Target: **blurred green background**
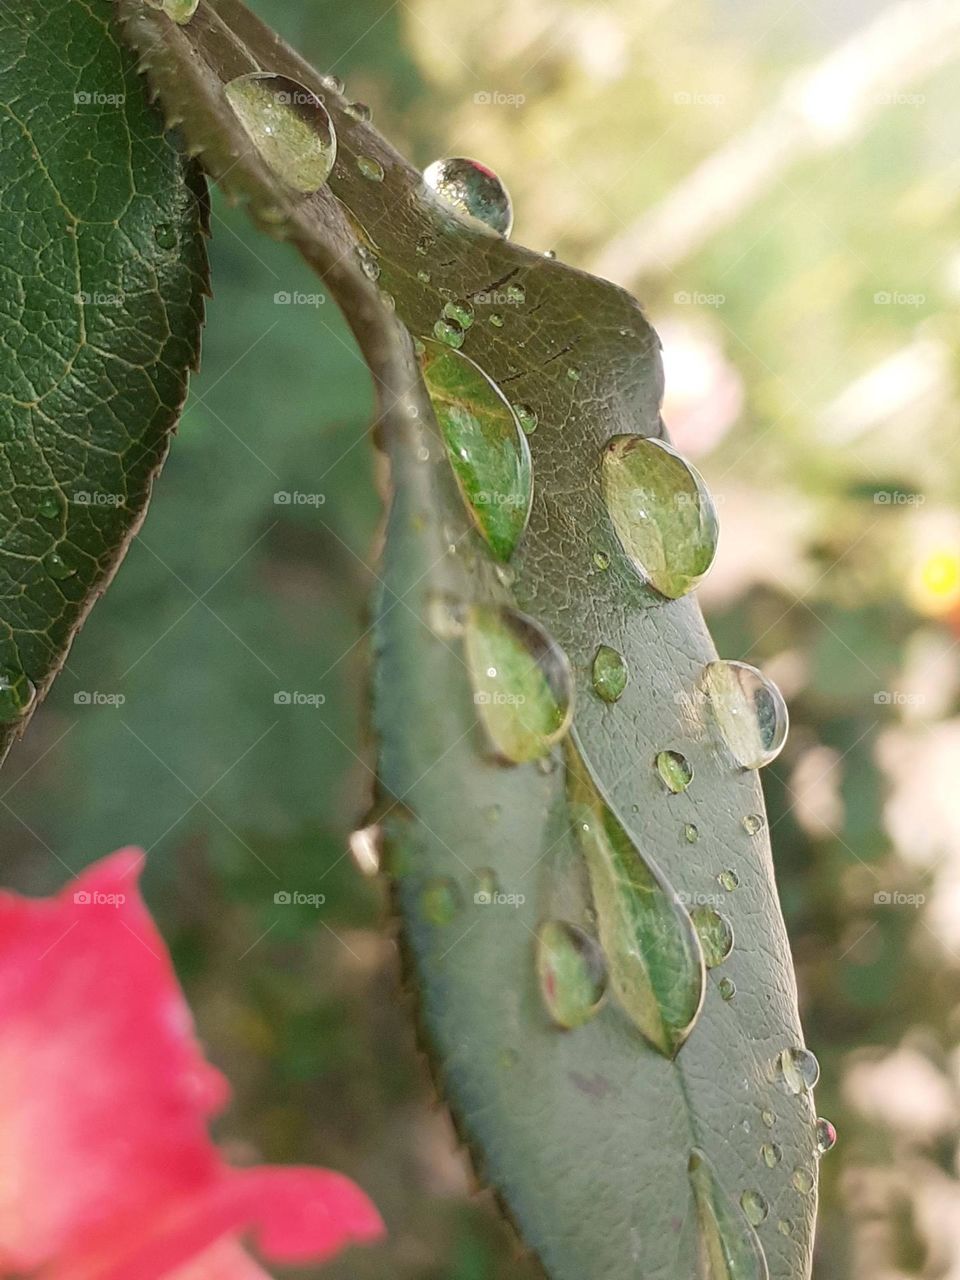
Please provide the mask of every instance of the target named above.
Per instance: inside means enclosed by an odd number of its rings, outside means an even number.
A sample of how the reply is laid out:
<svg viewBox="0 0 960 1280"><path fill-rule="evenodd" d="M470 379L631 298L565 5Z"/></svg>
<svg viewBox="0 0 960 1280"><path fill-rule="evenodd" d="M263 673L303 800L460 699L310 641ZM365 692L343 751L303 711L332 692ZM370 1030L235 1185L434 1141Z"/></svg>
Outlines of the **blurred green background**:
<svg viewBox="0 0 960 1280"><path fill-rule="evenodd" d="M840 1143L825 1161L817 1280L960 1276L960 1017L960 459L957 349L960 11L942 3L694 1L440 0L260 0L254 7L320 68L341 74L393 141L421 166L440 155L475 155L497 169L514 195L517 240L611 275L639 295L664 338L668 393L664 413L676 444L699 464L719 501L723 532L718 563L700 594L721 653L761 665L785 690L794 726L786 750L764 773L778 876L798 970L805 1030L824 1067L817 1105L840 1129ZM127 842L151 850L145 890L172 949L210 1056L233 1080L237 1097L219 1132L234 1157L331 1164L357 1178L388 1218L389 1241L326 1267L333 1280L487 1280L531 1274L485 1198L477 1196L416 1052L379 892L357 872L345 843L368 803L371 753L364 720L371 557L378 525L369 378L341 316L291 251L259 237L217 197L212 250L214 282L202 367L147 520L116 581L80 636L58 685L7 765L0 797L5 883L50 892L84 864ZM326 896L321 908L274 902L280 891Z"/></svg>

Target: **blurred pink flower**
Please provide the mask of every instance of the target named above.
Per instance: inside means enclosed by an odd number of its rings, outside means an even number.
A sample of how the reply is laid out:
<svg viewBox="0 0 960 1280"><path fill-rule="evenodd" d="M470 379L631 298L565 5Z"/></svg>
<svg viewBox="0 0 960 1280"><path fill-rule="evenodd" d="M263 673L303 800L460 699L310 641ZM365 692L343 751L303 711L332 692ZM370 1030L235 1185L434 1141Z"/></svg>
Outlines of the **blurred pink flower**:
<svg viewBox="0 0 960 1280"><path fill-rule="evenodd" d="M240 1245L247 1235L267 1261L292 1264L326 1260L351 1242L369 1241L382 1234L382 1221L365 1195L342 1174L312 1168L232 1168L224 1162L206 1131L209 1118L225 1106L228 1082L204 1060L166 948L140 896L137 881L144 854L128 848L96 863L54 898L37 900L0 892L0 1276L35 1274L38 1280L265 1280L265 1274Z"/></svg>

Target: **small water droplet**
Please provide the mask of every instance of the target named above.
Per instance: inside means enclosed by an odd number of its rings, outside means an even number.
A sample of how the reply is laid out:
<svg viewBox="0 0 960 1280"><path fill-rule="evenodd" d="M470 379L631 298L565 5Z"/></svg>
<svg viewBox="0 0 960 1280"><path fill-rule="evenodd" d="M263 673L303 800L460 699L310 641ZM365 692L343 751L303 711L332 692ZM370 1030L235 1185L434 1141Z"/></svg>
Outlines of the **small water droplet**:
<svg viewBox="0 0 960 1280"><path fill-rule="evenodd" d="M759 768L770 763L780 752L787 738L789 719L786 705L778 688L753 666L738 661L716 661L706 665L703 671L702 686L724 740L738 764L745 768Z"/></svg>
<svg viewBox="0 0 960 1280"><path fill-rule="evenodd" d="M524 403L516 403L513 407L522 428L527 435L531 435L536 430L538 423L538 415L530 406Z"/></svg>
<svg viewBox="0 0 960 1280"><path fill-rule="evenodd" d="M380 263L374 252L367 245L359 244L356 250L357 257L364 275L370 280L374 282L379 279L381 272Z"/></svg>
<svg viewBox="0 0 960 1280"><path fill-rule="evenodd" d="M782 1219L778 1221L777 1229L780 1234L786 1237L792 1236L794 1231L794 1225L792 1221L788 1219Z"/></svg>
<svg viewBox="0 0 960 1280"><path fill-rule="evenodd" d="M740 881L739 877L735 871L731 869L726 869L717 874L717 881L727 892L732 892L739 887Z"/></svg>
<svg viewBox="0 0 960 1280"><path fill-rule="evenodd" d="M332 73L329 73L322 76L324 84L336 94L342 96L345 89L345 82L340 76Z"/></svg>
<svg viewBox="0 0 960 1280"><path fill-rule="evenodd" d="M304 86L285 76L255 71L238 77L226 84L224 91L228 103L262 159L281 181L301 193L308 194L317 191L326 181L336 160L336 135L332 121L319 99Z"/></svg>
<svg viewBox="0 0 960 1280"><path fill-rule="evenodd" d="M765 1143L761 1148L761 1157L763 1161L768 1167L773 1168L777 1166L782 1160L782 1149L775 1143Z"/></svg>
<svg viewBox="0 0 960 1280"><path fill-rule="evenodd" d="M434 161L423 173L424 183L437 197L443 205L461 217L473 222L477 222L499 234L509 236L513 220L512 203L504 185L493 171L475 160L463 157L455 157Z"/></svg>
<svg viewBox="0 0 960 1280"><path fill-rule="evenodd" d="M812 1192L815 1182L813 1175L807 1170L802 1168L798 1168L793 1172L792 1181L795 1189L802 1194L806 1195Z"/></svg>
<svg viewBox="0 0 960 1280"><path fill-rule="evenodd" d="M344 110L345 114L355 120L362 122L369 122L372 118L372 111L369 105L359 101L345 103Z"/></svg>
<svg viewBox="0 0 960 1280"><path fill-rule="evenodd" d="M49 576L54 579L61 580L68 578L76 572L76 568L68 563L61 554L55 551L51 551L44 558L43 564Z"/></svg>
<svg viewBox="0 0 960 1280"><path fill-rule="evenodd" d="M437 925L449 924L459 914L463 907L463 900L457 883L449 877L435 877L425 885L422 893L421 904L425 918L431 923Z"/></svg>
<svg viewBox="0 0 960 1280"><path fill-rule="evenodd" d="M474 874L477 887L474 896L474 904L479 905L490 905L500 890L500 882L495 869L488 867L482 867Z"/></svg>
<svg viewBox="0 0 960 1280"><path fill-rule="evenodd" d="M521 284L517 282L509 282L504 289L504 295L508 303L512 305L522 305L526 299L526 294L525 287Z"/></svg>
<svg viewBox="0 0 960 1280"><path fill-rule="evenodd" d="M440 318L435 323L433 327L433 334L437 340L454 349L459 349L463 344L465 335L461 326L451 320Z"/></svg>
<svg viewBox="0 0 960 1280"><path fill-rule="evenodd" d="M415 248L418 255L423 256L427 256L431 251L433 244L433 240L431 236L424 234L417 239Z"/></svg>
<svg viewBox="0 0 960 1280"><path fill-rule="evenodd" d="M699 839L699 830L695 824L691 823L686 823L683 829L683 832L686 842L691 844L696 843Z"/></svg>
<svg viewBox="0 0 960 1280"><path fill-rule="evenodd" d="M465 300L446 301L442 313L446 318L453 321L465 330L473 325L475 317L474 308L470 302Z"/></svg>
<svg viewBox="0 0 960 1280"><path fill-rule="evenodd" d="M572 718L574 690L572 672L565 654L535 621L508 607L473 605L467 611L464 637L466 664L473 688L476 711L497 754L507 761L517 763L535 759L548 753L553 745L567 734Z"/></svg>
<svg viewBox="0 0 960 1280"><path fill-rule="evenodd" d="M737 989L735 984L729 977L722 977L718 983L718 990L722 999L726 1002L730 1002L735 997Z"/></svg>
<svg viewBox="0 0 960 1280"><path fill-rule="evenodd" d="M424 269L420 269L417 273L417 280L424 284L429 284L431 280L430 272Z"/></svg>
<svg viewBox="0 0 960 1280"><path fill-rule="evenodd" d="M747 1219L754 1227L758 1226L766 1219L769 1210L767 1202L760 1192L752 1190L746 1190L741 1194L740 1201L741 1207Z"/></svg>
<svg viewBox="0 0 960 1280"><path fill-rule="evenodd" d="M761 1119L766 1128L772 1128L776 1121L776 1115L771 1109L764 1109L761 1114Z"/></svg>
<svg viewBox="0 0 960 1280"><path fill-rule="evenodd" d="M579 382L581 375L580 370L575 367L568 367L566 374L568 380L574 383Z"/></svg>
<svg viewBox="0 0 960 1280"><path fill-rule="evenodd" d="M178 237L176 229L171 223L160 223L155 227L154 235L157 246L164 250L172 250L178 245Z"/></svg>
<svg viewBox="0 0 960 1280"><path fill-rule="evenodd" d="M663 750L655 757L655 764L661 778L669 790L675 794L683 792L689 785L693 777L693 768L681 753L673 750Z"/></svg>
<svg viewBox="0 0 960 1280"><path fill-rule="evenodd" d="M619 435L609 440L602 455L602 484L605 504L622 547L639 574L662 596L673 599L688 593L703 578L713 562L719 534L715 506L699 473L665 442L636 435Z"/></svg>
<svg viewBox="0 0 960 1280"><path fill-rule="evenodd" d="M818 1155L826 1154L834 1147L837 1141L837 1130L829 1120L819 1117L816 1122L816 1150Z"/></svg>
<svg viewBox="0 0 960 1280"><path fill-rule="evenodd" d="M592 669L593 687L600 698L609 703L614 703L622 696L628 680L628 668L621 654L610 646L600 645L596 652Z"/></svg>
<svg viewBox="0 0 960 1280"><path fill-rule="evenodd" d="M153 9L159 9L179 25L186 25L195 14L199 6L199 0L146 0Z"/></svg>
<svg viewBox="0 0 960 1280"><path fill-rule="evenodd" d="M363 178L369 181L378 183L383 181L384 175L384 170L379 161L374 158L361 154L356 157L356 162L357 168Z"/></svg>
<svg viewBox="0 0 960 1280"><path fill-rule="evenodd" d="M732 952L734 944L734 936L732 927L728 919L712 907L696 906L691 910L690 914L701 942L705 963L708 969L715 968L724 962Z"/></svg>
<svg viewBox="0 0 960 1280"><path fill-rule="evenodd" d="M38 511L41 516L48 519L58 517L61 513L61 509L60 500L56 494L49 492L41 496L38 505Z"/></svg>
<svg viewBox="0 0 960 1280"><path fill-rule="evenodd" d="M705 978L701 952L690 918L657 867L648 861L597 790L585 764L568 741L567 748L567 790L571 824L577 832L587 865L601 944L607 960L610 987L622 1008L649 1042L666 1056L674 1057L694 1025L703 1001Z"/></svg>
<svg viewBox="0 0 960 1280"><path fill-rule="evenodd" d="M769 1271L763 1250L746 1209L741 1212L723 1187L715 1170L701 1150L694 1149L691 1153L688 1168L697 1208L701 1243L702 1273L706 1280L768 1280Z"/></svg>
<svg viewBox="0 0 960 1280"><path fill-rule="evenodd" d="M610 557L604 552L596 551L593 556L594 563L597 568L602 571L609 569L610 563Z"/></svg>
<svg viewBox="0 0 960 1280"><path fill-rule="evenodd" d="M512 407L493 382L472 360L435 342L426 340L420 362L424 380L464 502L471 516L498 561L508 561L526 527L533 495L533 477L529 446ZM454 325L455 321L445 320L437 324Z"/></svg>
<svg viewBox="0 0 960 1280"><path fill-rule="evenodd" d="M9 663L0 667L0 723L9 724L17 721L27 714L36 699L36 689L33 683L18 665Z"/></svg>
<svg viewBox="0 0 960 1280"><path fill-rule="evenodd" d="M751 814L744 816L741 824L746 832L752 836L757 834L762 830L764 823L762 816L757 814Z"/></svg>
<svg viewBox="0 0 960 1280"><path fill-rule="evenodd" d="M796 1095L812 1090L817 1084L820 1073L819 1064L814 1054L806 1048L784 1049L776 1059L780 1080L788 1093Z"/></svg>
<svg viewBox="0 0 960 1280"><path fill-rule="evenodd" d="M349 851L356 865L363 875L370 877L375 876L380 868L383 850L383 830L379 824L373 824L350 833L348 841Z"/></svg>
<svg viewBox="0 0 960 1280"><path fill-rule="evenodd" d="M555 260L557 255L555 250L549 249L544 252L543 256L548 259Z"/></svg>
<svg viewBox="0 0 960 1280"><path fill-rule="evenodd" d="M496 328L502 328L504 324L504 316L499 312L492 312L488 318L490 324Z"/></svg>
<svg viewBox="0 0 960 1280"><path fill-rule="evenodd" d="M606 988L606 975L603 955L597 943L581 929L565 921L547 921L538 928L536 943L537 974L544 1003L553 1022L567 1030L579 1026L594 1016L601 1004Z"/></svg>

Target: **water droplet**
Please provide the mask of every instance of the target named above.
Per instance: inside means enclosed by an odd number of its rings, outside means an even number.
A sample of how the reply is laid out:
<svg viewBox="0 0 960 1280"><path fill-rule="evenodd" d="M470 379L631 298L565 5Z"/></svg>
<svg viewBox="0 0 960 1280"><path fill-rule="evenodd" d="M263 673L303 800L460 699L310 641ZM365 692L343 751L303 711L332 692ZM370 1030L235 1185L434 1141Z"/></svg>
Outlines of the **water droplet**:
<svg viewBox="0 0 960 1280"><path fill-rule="evenodd" d="M728 919L712 907L698 906L692 909L690 914L698 934L703 952L705 964L708 969L717 967L725 961L731 953L734 945L734 936L732 927Z"/></svg>
<svg viewBox="0 0 960 1280"><path fill-rule="evenodd" d="M238 77L226 84L224 92L228 102L262 159L285 184L304 194L315 192L327 181L336 157L336 135L332 121L319 99L304 86L283 75L255 72Z"/></svg>
<svg viewBox="0 0 960 1280"><path fill-rule="evenodd" d="M35 700L36 690L34 685L19 666L9 664L0 667L0 723L9 724L17 721L29 711Z"/></svg>
<svg viewBox="0 0 960 1280"><path fill-rule="evenodd" d="M461 217L478 222L497 233L508 236L512 227L513 217L512 204L508 193L497 175L487 167L469 158L456 157L434 161L423 173L424 184L435 193L441 203Z"/></svg>
<svg viewBox="0 0 960 1280"><path fill-rule="evenodd" d="M490 324L496 328L502 328L504 324L504 318L502 314L498 312L492 312L488 318Z"/></svg>
<svg viewBox="0 0 960 1280"><path fill-rule="evenodd" d="M597 649L592 668L593 687L597 694L607 703L614 703L621 697L628 680L628 668L621 654L609 646L601 644Z"/></svg>
<svg viewBox="0 0 960 1280"><path fill-rule="evenodd" d="M363 875L370 877L374 876L379 872L383 850L383 830L379 824L373 824L351 833L348 840L349 851L356 865Z"/></svg>
<svg viewBox="0 0 960 1280"><path fill-rule="evenodd" d="M38 511L41 516L48 519L58 517L61 513L61 507L59 497L54 493L47 493L42 495L38 503Z"/></svg>
<svg viewBox="0 0 960 1280"><path fill-rule="evenodd" d="M506 607L475 605L467 610L464 636L466 663L474 693L476 710L495 751L505 760L517 763L542 757L567 733L572 719L574 689L571 669L565 654L538 624L519 612Z"/></svg>
<svg viewBox="0 0 960 1280"><path fill-rule="evenodd" d="M522 284L515 282L509 282L504 289L504 295L508 303L512 305L522 305L526 299L526 293L525 288Z"/></svg>
<svg viewBox="0 0 960 1280"><path fill-rule="evenodd" d="M508 561L526 527L532 500L533 480L529 446L512 407L492 381L472 360L440 344L426 339L420 361L424 379L462 496L476 525L498 560Z"/></svg>
<svg viewBox="0 0 960 1280"><path fill-rule="evenodd" d="M716 661L706 665L703 672L702 685L723 738L738 764L745 768L759 768L770 763L779 754L786 740L789 721L787 708L780 691L753 666L738 661Z"/></svg>
<svg viewBox="0 0 960 1280"><path fill-rule="evenodd" d="M713 561L719 536L715 506L699 473L666 443L636 435L619 435L609 441L602 456L602 482L604 498L613 525L626 554L642 577L662 596L675 599L689 592L705 575Z"/></svg>
<svg viewBox="0 0 960 1280"><path fill-rule="evenodd" d="M380 263L373 251L367 245L359 244L356 250L357 257L364 275L371 281L377 281L381 273Z"/></svg>
<svg viewBox="0 0 960 1280"><path fill-rule="evenodd" d="M147 0L148 4L153 8L161 10L176 23L180 25L186 25L193 17L199 6L199 0Z"/></svg>
<svg viewBox="0 0 960 1280"><path fill-rule="evenodd" d="M362 122L369 122L372 118L372 111L369 105L359 101L345 103L344 110L345 114L355 120Z"/></svg>
<svg viewBox="0 0 960 1280"><path fill-rule="evenodd" d="M454 880L448 877L435 877L426 884L423 890L421 902L424 915L429 922L436 925L444 925L450 923L462 910L463 900L458 886Z"/></svg>
<svg viewBox="0 0 960 1280"><path fill-rule="evenodd" d="M520 403L512 405L522 428L527 435L533 434L537 427L538 423L538 415L530 406L524 403Z"/></svg>
<svg viewBox="0 0 960 1280"><path fill-rule="evenodd" d="M417 279L424 284L429 284L431 280L430 272L424 269L420 269L417 273Z"/></svg>
<svg viewBox="0 0 960 1280"><path fill-rule="evenodd" d="M732 892L739 887L740 881L739 877L735 871L731 869L726 869L717 874L717 881L727 892Z"/></svg>
<svg viewBox="0 0 960 1280"><path fill-rule="evenodd" d="M379 183L383 181L384 175L384 170L379 161L374 158L361 154L356 157L356 161L357 169L364 178L370 181Z"/></svg>
<svg viewBox="0 0 960 1280"><path fill-rule="evenodd" d="M557 255L555 250L549 249L544 252L543 256L548 259L555 260Z"/></svg>
<svg viewBox="0 0 960 1280"><path fill-rule="evenodd" d="M675 794L682 792L688 787L693 777L693 768L682 754L673 750L662 750L656 757L655 761L656 767L663 781L669 790Z"/></svg>
<svg viewBox="0 0 960 1280"><path fill-rule="evenodd" d="M536 960L541 993L549 1015L558 1026L568 1029L582 1025L596 1013L604 996L606 985L605 967L602 953L596 942L580 928L564 921L548 921L541 925L537 933Z"/></svg>
<svg viewBox="0 0 960 1280"><path fill-rule="evenodd" d="M813 1175L807 1170L802 1168L798 1168L793 1172L792 1181L795 1189L802 1194L809 1194L812 1192L815 1182Z"/></svg>
<svg viewBox="0 0 960 1280"><path fill-rule="evenodd" d="M778 1056L776 1060L781 1081L788 1093L795 1095L810 1091L816 1086L820 1073L819 1063L812 1052L804 1048L784 1049Z"/></svg>
<svg viewBox="0 0 960 1280"><path fill-rule="evenodd" d="M735 997L737 989L735 984L729 977L722 977L718 983L718 990L722 999L726 1002L730 1002Z"/></svg>
<svg viewBox="0 0 960 1280"><path fill-rule="evenodd" d="M463 344L465 335L462 327L458 324L449 320L440 318L436 321L433 327L433 334L437 340L454 349L459 349Z"/></svg>
<svg viewBox="0 0 960 1280"><path fill-rule="evenodd" d="M816 1122L816 1150L818 1155L826 1154L834 1147L837 1141L837 1130L831 1122L819 1116Z"/></svg>
<svg viewBox="0 0 960 1280"><path fill-rule="evenodd" d="M427 257L433 245L433 240L429 235L423 234L417 240L415 248L418 255Z"/></svg>
<svg viewBox="0 0 960 1280"><path fill-rule="evenodd" d="M695 824L691 823L686 823L683 829L684 838L688 843L692 844L697 842L699 838L699 830Z"/></svg>
<svg viewBox="0 0 960 1280"><path fill-rule="evenodd" d="M760 1225L766 1218L769 1212L767 1201L758 1191L746 1190L741 1194L740 1201L741 1207L748 1221L755 1227Z"/></svg>
<svg viewBox="0 0 960 1280"><path fill-rule="evenodd" d="M473 898L476 905L489 905L500 891L500 883L496 871L489 867L479 868L475 875L477 888Z"/></svg>
<svg viewBox="0 0 960 1280"><path fill-rule="evenodd" d="M761 1148L761 1157L763 1161L768 1167L773 1168L777 1166L781 1161L782 1157L782 1149L775 1143L765 1143Z"/></svg>
<svg viewBox="0 0 960 1280"><path fill-rule="evenodd" d="M786 1237L792 1236L794 1231L794 1225L792 1221L788 1219L782 1219L778 1221L777 1229L780 1234Z"/></svg>
<svg viewBox="0 0 960 1280"><path fill-rule="evenodd" d="M752 1224L745 1212L741 1212L722 1186L713 1167L702 1152L695 1149L690 1156L688 1168L697 1208L703 1270L706 1280L768 1280L769 1274L764 1252Z"/></svg>
<svg viewBox="0 0 960 1280"><path fill-rule="evenodd" d="M336 94L342 96L345 89L345 82L340 76L329 72L322 77L324 84Z"/></svg>
<svg viewBox="0 0 960 1280"><path fill-rule="evenodd" d="M776 1115L772 1110L764 1109L761 1114L761 1119L766 1128L772 1128L776 1121Z"/></svg>
<svg viewBox="0 0 960 1280"><path fill-rule="evenodd" d="M675 1056L695 1023L702 1004L705 982L702 953L692 923L661 872L643 855L599 793L583 761L568 742L567 751L567 792L572 825L577 834L585 857L602 948L607 959L610 987L621 1006L648 1041L665 1056Z"/></svg>
<svg viewBox="0 0 960 1280"><path fill-rule="evenodd" d="M62 580L71 576L76 572L76 568L68 563L60 553L52 551L44 557L43 564L49 576L56 580Z"/></svg>
<svg viewBox="0 0 960 1280"><path fill-rule="evenodd" d="M178 237L176 229L171 223L160 223L155 227L154 235L157 246L164 250L172 250L178 245Z"/></svg>
<svg viewBox="0 0 960 1280"><path fill-rule="evenodd" d="M610 565L610 557L604 552L598 551L593 554L593 560L596 567L602 571L606 571Z"/></svg>
<svg viewBox="0 0 960 1280"><path fill-rule="evenodd" d="M447 301L443 308L443 315L458 324L466 331L474 322L475 315L473 305L467 300Z"/></svg>
<svg viewBox="0 0 960 1280"><path fill-rule="evenodd" d="M746 832L750 835L756 835L762 830L764 823L762 816L757 814L751 814L744 816L741 824Z"/></svg>

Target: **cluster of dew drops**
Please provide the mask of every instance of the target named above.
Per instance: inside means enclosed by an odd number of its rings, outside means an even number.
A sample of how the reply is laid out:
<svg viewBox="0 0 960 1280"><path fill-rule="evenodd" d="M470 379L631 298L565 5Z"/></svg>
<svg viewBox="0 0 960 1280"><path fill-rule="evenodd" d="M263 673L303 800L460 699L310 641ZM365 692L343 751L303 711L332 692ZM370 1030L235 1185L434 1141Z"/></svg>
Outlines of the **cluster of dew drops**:
<svg viewBox="0 0 960 1280"><path fill-rule="evenodd" d="M416 342L427 389L445 388L433 405L469 516L503 570L525 528L533 488L529 440L540 419L535 406L508 403L487 374L459 351L475 318L471 303L447 301L430 334ZM674 600L693 590L709 569L716 551L718 526L715 503L697 470L663 440L621 434L606 442L600 462L603 500L623 556L659 599ZM566 655L536 621L506 606L444 607L446 628L462 637L479 717L497 755L506 762L545 761L568 732L573 717L574 677ZM329 178L337 153L336 127L319 97L287 77L261 71L240 76L225 86L225 97L261 157L288 186L304 194L316 191ZM748 770L767 766L782 750L788 731L788 711L778 688L752 665L735 661L713 661L703 667L697 689L738 768ZM549 920L539 928L537 967L544 1004L554 1023L567 1030L583 1024L599 1010L606 993L605 961L598 943L581 928L563 920ZM497 235L510 235L513 205L495 172L471 159L457 157L435 161L423 173L424 190L454 215ZM735 945L731 923L714 907L698 906L690 911L708 969L724 964ZM618 702L630 683L627 663L616 649L601 643L592 662L592 683L596 696L609 706ZM803 1047L780 1051L770 1071L789 1095L811 1092L820 1073L815 1056ZM426 917L439 926L455 918L463 904L457 884L439 878L426 885L423 901ZM680 751L666 746L651 763L668 793L681 794L694 782L694 768ZM355 834L350 845L362 867L371 872L378 867L377 831L371 827ZM745 1190L739 1207L754 1228L768 1218L768 1203L759 1191ZM761 1119L771 1134L759 1150L760 1163L772 1170L784 1153L773 1139L776 1113L764 1109ZM147 0L179 24L191 21L199 0ZM488 903L501 891L495 872L485 868L477 874L476 903ZM817 1119L813 1154L820 1155L835 1145L836 1133L829 1121ZM359 154L354 162L364 180L382 182L385 170L375 157ZM810 1194L815 1181L809 1168L797 1167L791 1183L800 1194ZM736 870L727 868L716 876L720 887L730 894L741 884ZM380 275L373 252L360 246L361 266L372 281ZM756 836L764 825L760 814L747 814L741 821L747 836ZM367 121L371 113L363 103L347 103L343 110L352 120ZM451 388L464 387L464 412L449 412ZM725 976L716 984L724 1002L736 998L735 983ZM600 573L610 568L611 555L598 549L592 561ZM680 835L691 845L699 840L698 827L687 822ZM513 283L510 302L523 305L523 284ZM475 430L469 415L486 415L485 429ZM342 81L328 76L328 87L342 95ZM16 682L0 680L0 701ZM503 315L492 311L488 323L502 328ZM793 1224L781 1218L778 1231L790 1236ZM581 372L572 366L565 374L575 384Z"/></svg>

